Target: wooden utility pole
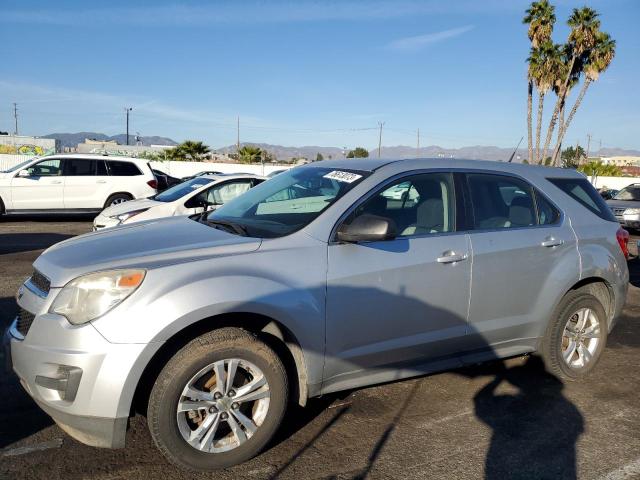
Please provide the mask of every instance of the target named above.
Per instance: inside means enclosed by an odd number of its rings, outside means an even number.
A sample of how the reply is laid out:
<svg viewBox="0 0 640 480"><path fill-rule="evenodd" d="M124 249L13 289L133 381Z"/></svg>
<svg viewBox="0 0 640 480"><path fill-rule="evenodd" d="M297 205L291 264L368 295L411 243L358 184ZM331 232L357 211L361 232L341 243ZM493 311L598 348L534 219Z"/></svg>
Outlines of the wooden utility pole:
<svg viewBox="0 0 640 480"><path fill-rule="evenodd" d="M15 127L14 131L14 135L17 136L18 134L18 116L17 103L14 102L13 104Z"/></svg>
<svg viewBox="0 0 640 480"><path fill-rule="evenodd" d="M239 152L240 148L240 130L239 115L237 118L237 143L236 141L237 152Z"/></svg>
<svg viewBox="0 0 640 480"><path fill-rule="evenodd" d="M382 135L382 132L383 126L385 122L378 122L379 128L379 135L378 154L378 158L382 157L381 156Z"/></svg>
<svg viewBox="0 0 640 480"><path fill-rule="evenodd" d="M420 155L420 130L418 127L417 132L417 150L416 155L419 159Z"/></svg>
<svg viewBox="0 0 640 480"><path fill-rule="evenodd" d="M585 154L586 159L587 163L588 161L590 149L590 145L592 136L591 134L587 134L588 144L587 142L586 156Z"/></svg>

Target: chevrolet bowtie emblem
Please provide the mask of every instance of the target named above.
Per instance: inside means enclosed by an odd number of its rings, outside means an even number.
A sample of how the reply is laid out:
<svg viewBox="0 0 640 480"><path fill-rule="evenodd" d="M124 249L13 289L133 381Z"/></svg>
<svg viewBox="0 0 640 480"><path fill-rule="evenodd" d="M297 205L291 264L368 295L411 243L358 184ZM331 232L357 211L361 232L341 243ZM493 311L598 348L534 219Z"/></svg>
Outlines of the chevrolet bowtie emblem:
<svg viewBox="0 0 640 480"><path fill-rule="evenodd" d="M24 286L21 286L18 291L17 295L17 299L20 300L24 294Z"/></svg>

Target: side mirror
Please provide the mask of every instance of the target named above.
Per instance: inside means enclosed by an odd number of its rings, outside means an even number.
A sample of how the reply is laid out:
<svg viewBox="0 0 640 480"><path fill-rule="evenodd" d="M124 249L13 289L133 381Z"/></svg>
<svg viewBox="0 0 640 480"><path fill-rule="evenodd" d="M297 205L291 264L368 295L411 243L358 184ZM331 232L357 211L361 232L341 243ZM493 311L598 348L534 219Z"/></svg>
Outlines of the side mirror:
<svg viewBox="0 0 640 480"><path fill-rule="evenodd" d="M17 177L25 178L30 176L28 170L24 169L19 171Z"/></svg>
<svg viewBox="0 0 640 480"><path fill-rule="evenodd" d="M391 219L370 214L364 214L357 217L348 225L342 223L337 232L337 240L343 242L352 243L381 241L394 239L397 235L397 228L395 222Z"/></svg>

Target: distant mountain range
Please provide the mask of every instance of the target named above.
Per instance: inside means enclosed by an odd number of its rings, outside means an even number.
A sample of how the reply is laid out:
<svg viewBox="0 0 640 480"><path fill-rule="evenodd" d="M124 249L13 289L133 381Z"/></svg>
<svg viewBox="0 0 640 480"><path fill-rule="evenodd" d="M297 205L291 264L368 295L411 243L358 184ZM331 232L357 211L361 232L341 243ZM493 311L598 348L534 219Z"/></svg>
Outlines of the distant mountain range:
<svg viewBox="0 0 640 480"><path fill-rule="evenodd" d="M126 134L121 134L109 136L102 133L92 132L80 132L76 133L54 133L41 137L44 138L56 139L60 141L62 146L71 148L76 146L80 143L84 143L85 139L92 139L102 141L116 141L120 144L126 144ZM143 136L139 138L143 145L176 145L178 143L169 138L157 136ZM129 139L131 144L135 144L135 135L130 134Z"/></svg>
<svg viewBox="0 0 640 480"><path fill-rule="evenodd" d="M473 146L457 148L447 148L434 145L421 147L419 151L414 147L400 146L381 147L381 158L432 158L437 157L475 159L502 161L508 160L513 152L513 148L504 148L492 146ZM280 160L288 160L292 158L305 158L314 160L319 152L325 160L331 158L335 159L344 158L346 152L342 148L336 147L306 146L297 147L276 145L271 144L246 142L240 146L250 145L259 147L267 151ZM54 133L42 137L59 139L64 147L74 147L79 143L83 143L86 138L101 140L115 140L121 144L126 144L126 135L122 134L111 136L94 132L81 132L77 133ZM640 156L640 151L615 148L603 148L597 151L590 152L590 156L606 156L623 155ZM167 137L153 136L139 137L143 145L178 145L175 141ZM527 149L519 148L513 161L518 162L527 157ZM231 145L214 150L219 153L232 153L236 151L236 145ZM377 149L370 150L370 156L377 157ZM130 135L130 142L135 143L135 136Z"/></svg>

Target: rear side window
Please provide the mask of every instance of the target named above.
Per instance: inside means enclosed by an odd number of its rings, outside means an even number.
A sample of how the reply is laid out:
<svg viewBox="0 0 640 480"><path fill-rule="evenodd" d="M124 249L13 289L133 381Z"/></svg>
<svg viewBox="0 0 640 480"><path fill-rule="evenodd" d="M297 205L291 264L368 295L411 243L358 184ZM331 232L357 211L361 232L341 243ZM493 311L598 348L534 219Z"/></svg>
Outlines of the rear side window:
<svg viewBox="0 0 640 480"><path fill-rule="evenodd" d="M560 212L544 197L536 191L535 194L537 208L538 220L539 225L547 225L554 224L558 222L560 218Z"/></svg>
<svg viewBox="0 0 640 480"><path fill-rule="evenodd" d="M609 221L616 222L616 220L606 203L587 179L577 178L548 178L546 179L590 211L603 219Z"/></svg>
<svg viewBox="0 0 640 480"><path fill-rule="evenodd" d="M467 174L467 180L470 193L474 219L473 225L475 229L519 228L536 225L538 221L533 198L533 190L527 183L511 177L499 175L485 174Z"/></svg>
<svg viewBox="0 0 640 480"><path fill-rule="evenodd" d="M142 174L136 165L130 162L120 161L110 161L106 161L109 169L110 175L115 176L134 176Z"/></svg>
<svg viewBox="0 0 640 480"><path fill-rule="evenodd" d="M106 164L104 160L97 160L96 163L96 174L99 176L104 176L108 175Z"/></svg>
<svg viewBox="0 0 640 480"><path fill-rule="evenodd" d="M96 175L96 160L72 159L66 159L64 163L64 176L92 176Z"/></svg>

